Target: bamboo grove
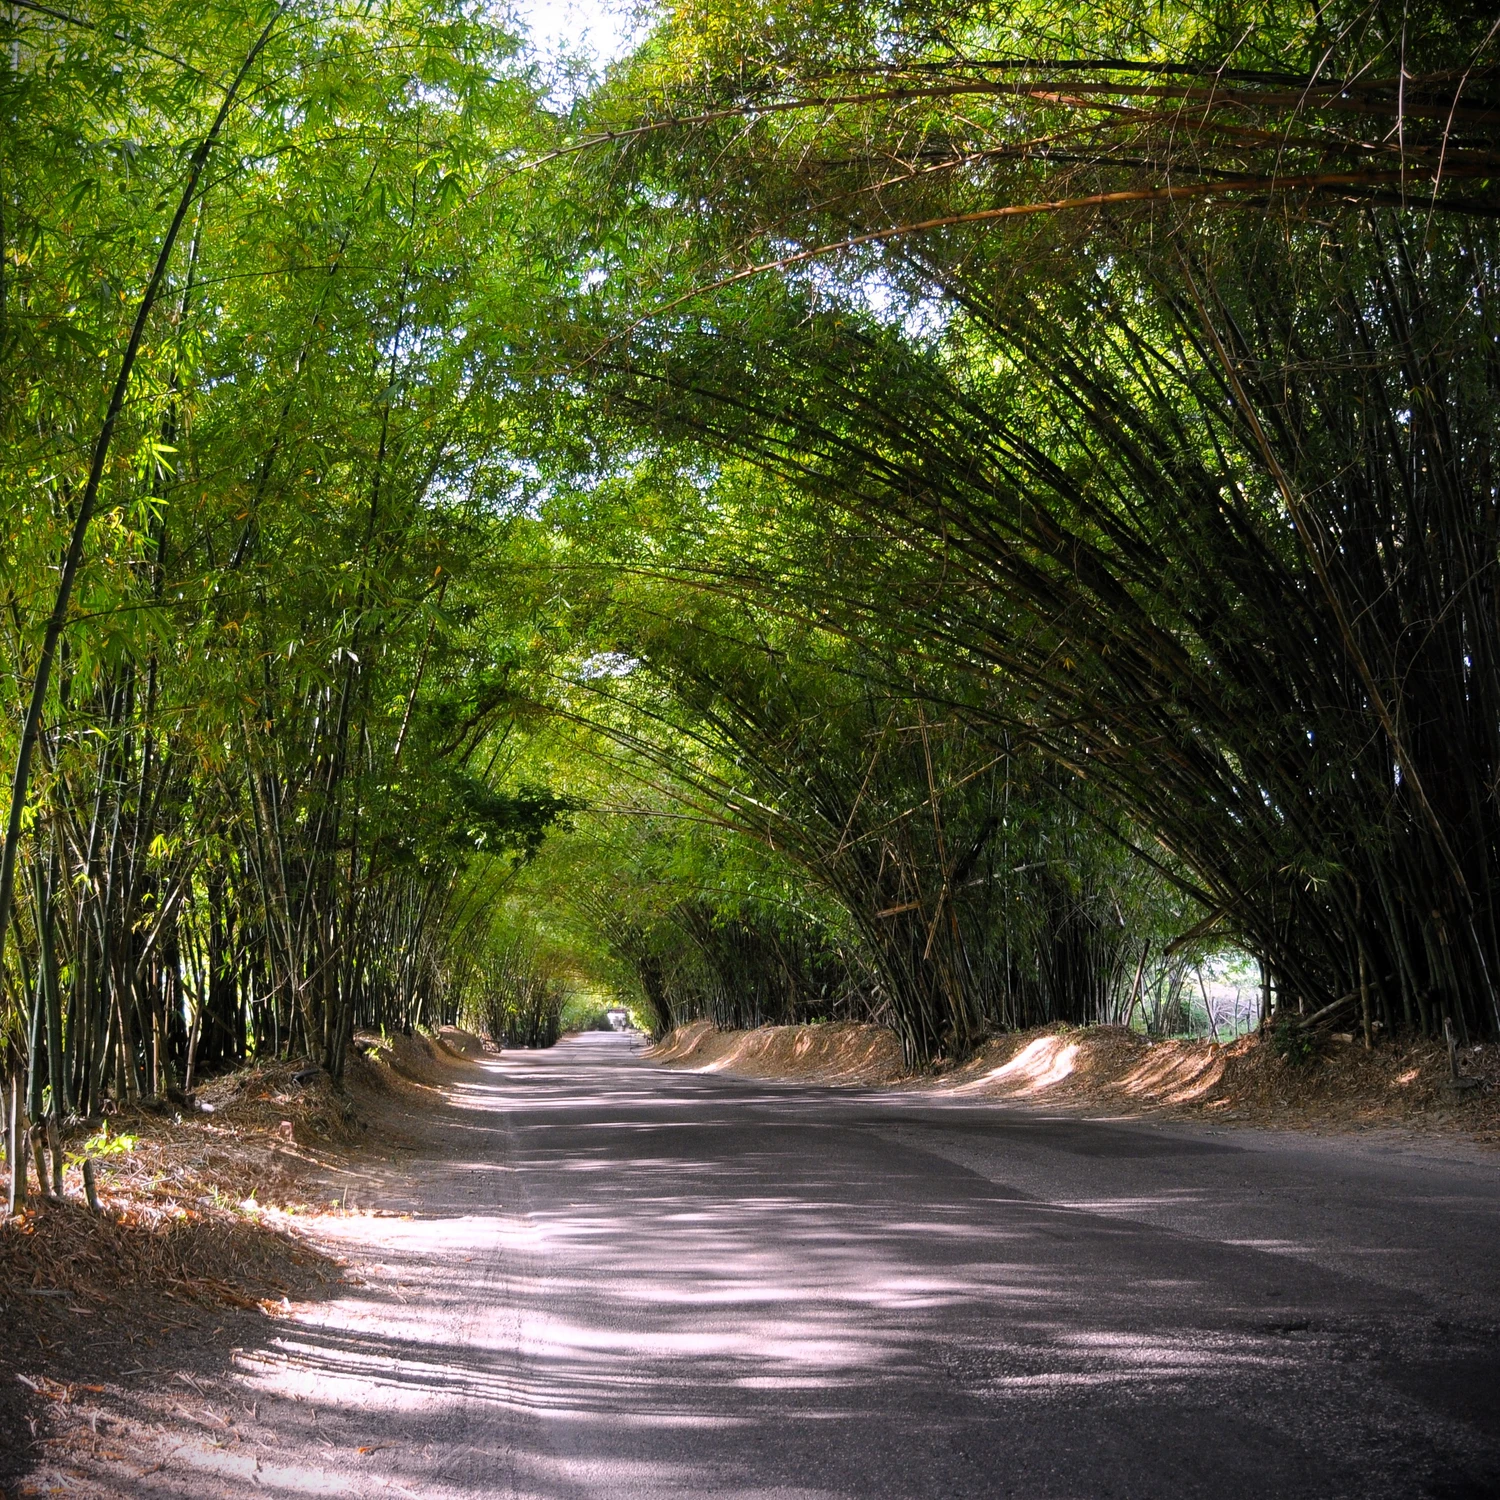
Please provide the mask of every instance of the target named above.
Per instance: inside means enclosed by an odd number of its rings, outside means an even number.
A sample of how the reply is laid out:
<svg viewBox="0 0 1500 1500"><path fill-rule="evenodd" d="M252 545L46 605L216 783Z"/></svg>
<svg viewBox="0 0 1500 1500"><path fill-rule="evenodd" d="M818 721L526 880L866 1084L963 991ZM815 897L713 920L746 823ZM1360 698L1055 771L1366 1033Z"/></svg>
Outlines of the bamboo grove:
<svg viewBox="0 0 1500 1500"><path fill-rule="evenodd" d="M7 514L0 621L12 787L0 887L5 1070L15 1116L83 1117L260 1056L305 1056L338 1078L354 1032L465 1019L516 1045L550 1043L570 993L626 995L660 1028L702 1014L725 1026L842 1016L891 1025L913 1064L966 1053L990 1030L1056 1021L1182 1027L1188 972L1225 944L1258 959L1266 1001L1292 1012L1351 1006L1366 1033L1500 1030L1500 619L1497 614L1497 62L1490 18L1459 5L1272 7L686 3L658 11L633 54L561 90L488 8L455 0L0 5L0 488Z"/></svg>
<svg viewBox="0 0 1500 1500"><path fill-rule="evenodd" d="M516 282L485 281L466 260L474 236L506 233L506 200L468 209L462 187L472 160L501 156L532 120L509 38L452 10L420 6L383 13L166 5L73 13L16 5L5 16L4 264L0 292L6 527L4 649L20 744L10 846L15 872L4 1025L15 1107L38 1117L97 1113L107 1099L161 1097L249 1056L306 1055L338 1077L353 1029L453 1019L472 966L453 960L455 933L474 921L474 891L535 847L565 803L545 788L504 783L510 760L479 743L509 715L514 658L499 594L469 584L501 547L507 475L493 461L493 360L452 336L459 311L502 318ZM49 676L49 619L64 618Z"/></svg>
<svg viewBox="0 0 1500 1500"><path fill-rule="evenodd" d="M1357 1003L1364 1027L1493 1032L1500 1020L1495 799L1495 209L1495 63L1491 19L1460 7L1324 7L1313 13L1167 6L1144 13L923 6L680 11L599 108L624 143L596 178L635 228L630 277L614 241L597 241L600 387L622 424L699 453L759 475L762 510L740 545L675 560L681 577L894 649L899 675L938 662L936 700L992 748L1025 746L1126 821L1117 831L1199 909L1201 926L1260 955L1283 999L1303 1010Z"/></svg>

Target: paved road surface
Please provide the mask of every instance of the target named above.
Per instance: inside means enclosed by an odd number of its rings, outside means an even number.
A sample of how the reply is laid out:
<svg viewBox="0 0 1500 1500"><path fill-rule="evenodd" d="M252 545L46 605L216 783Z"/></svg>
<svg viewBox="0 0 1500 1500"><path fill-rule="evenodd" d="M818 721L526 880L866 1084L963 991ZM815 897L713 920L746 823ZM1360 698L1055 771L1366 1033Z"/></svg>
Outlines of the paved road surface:
<svg viewBox="0 0 1500 1500"><path fill-rule="evenodd" d="M1439 1148L1059 1117L1016 1108L752 1082L660 1070L636 1058L629 1038L591 1034L537 1055L506 1054L431 1124L414 1159L407 1218L347 1221L350 1248L368 1258L367 1285L287 1326L241 1364L261 1420L281 1435L250 1480L245 1451L181 1450L175 1462L231 1494L332 1493L434 1497L731 1497L735 1500L957 1500L961 1497L1445 1497L1500 1496L1500 1175L1493 1160Z"/></svg>

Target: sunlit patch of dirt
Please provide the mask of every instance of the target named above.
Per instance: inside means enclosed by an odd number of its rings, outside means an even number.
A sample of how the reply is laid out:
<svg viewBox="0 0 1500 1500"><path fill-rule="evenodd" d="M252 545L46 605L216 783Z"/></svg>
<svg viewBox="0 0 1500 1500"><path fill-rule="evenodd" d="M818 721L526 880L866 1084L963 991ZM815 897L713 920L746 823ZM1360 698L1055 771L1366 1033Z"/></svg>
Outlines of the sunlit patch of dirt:
<svg viewBox="0 0 1500 1500"><path fill-rule="evenodd" d="M726 1072L749 1077L784 1078L838 1085L876 1085L893 1083L906 1075L897 1038L885 1028L846 1023L764 1028L739 1032L719 1032L706 1020L678 1028L644 1055L663 1065L709 1072Z"/></svg>
<svg viewBox="0 0 1500 1500"><path fill-rule="evenodd" d="M1146 1057L1120 1081L1119 1086L1125 1094L1168 1104L1185 1104L1201 1100L1208 1096L1225 1076L1226 1060L1224 1050L1212 1045L1207 1049L1194 1042L1166 1042L1151 1048Z"/></svg>
<svg viewBox="0 0 1500 1500"><path fill-rule="evenodd" d="M478 1059L486 1054L485 1044L477 1037L456 1028L444 1028L435 1036L416 1032L412 1036L360 1033L355 1037L347 1067L348 1080L352 1088L361 1085L390 1093L408 1092L402 1085L415 1085L424 1090L437 1090L453 1080L455 1073L477 1066Z"/></svg>
<svg viewBox="0 0 1500 1500"><path fill-rule="evenodd" d="M990 1038L964 1063L916 1075L903 1068L896 1038L883 1028L855 1025L768 1027L746 1032L719 1032L706 1020L678 1028L645 1055L662 1065L764 1078L929 1090L978 1098L1030 1100L1064 1108L1233 1120L1299 1128L1361 1129L1399 1127L1432 1130L1500 1145L1500 1046L1461 1048L1460 1071L1474 1086L1451 1088L1447 1052L1442 1044L1420 1039L1381 1040L1369 1052L1350 1034L1324 1036L1315 1057L1301 1064L1286 1062L1254 1034L1226 1043L1177 1039L1153 1040L1118 1027L1040 1028Z"/></svg>
<svg viewBox="0 0 1500 1500"><path fill-rule="evenodd" d="M478 1061L486 1057L498 1055L498 1050L479 1036L454 1026L446 1026L439 1028L434 1041L445 1053L460 1060Z"/></svg>
<svg viewBox="0 0 1500 1500"><path fill-rule="evenodd" d="M1048 1089L1068 1078L1074 1072L1079 1051L1079 1043L1059 1036L1035 1037L1013 1057L992 1067L978 1078L957 1085L954 1091L967 1093L982 1090L988 1093L1004 1093L1008 1095L1030 1095Z"/></svg>
<svg viewBox="0 0 1500 1500"><path fill-rule="evenodd" d="M1448 1087L1448 1056L1442 1044L1416 1039L1380 1042L1369 1052L1349 1035L1324 1038L1315 1056L1302 1064L1287 1063L1255 1034L1226 1043L1177 1039L1153 1040L1117 1027L1042 1029L990 1039L971 1061L934 1082L920 1081L914 1086L957 1090L982 1097L1045 1097L1049 1105L1195 1118L1217 1118L1300 1128L1360 1129L1395 1126L1429 1128L1500 1144L1500 1047L1463 1048L1461 1068L1478 1086L1460 1091ZM1050 1076L1041 1064L1072 1046L1071 1069Z"/></svg>

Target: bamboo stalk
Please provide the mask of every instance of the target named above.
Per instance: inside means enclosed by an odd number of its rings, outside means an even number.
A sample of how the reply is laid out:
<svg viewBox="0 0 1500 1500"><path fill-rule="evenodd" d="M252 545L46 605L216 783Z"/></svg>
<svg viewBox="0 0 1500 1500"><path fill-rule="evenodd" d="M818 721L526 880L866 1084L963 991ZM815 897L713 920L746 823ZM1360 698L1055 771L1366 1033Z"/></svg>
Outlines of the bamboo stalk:
<svg viewBox="0 0 1500 1500"><path fill-rule="evenodd" d="M24 1091L23 1076L17 1068L11 1071L8 1103L6 1144L9 1172L7 1195L7 1218L25 1210L27 1200L27 1144L29 1128L23 1095Z"/></svg>

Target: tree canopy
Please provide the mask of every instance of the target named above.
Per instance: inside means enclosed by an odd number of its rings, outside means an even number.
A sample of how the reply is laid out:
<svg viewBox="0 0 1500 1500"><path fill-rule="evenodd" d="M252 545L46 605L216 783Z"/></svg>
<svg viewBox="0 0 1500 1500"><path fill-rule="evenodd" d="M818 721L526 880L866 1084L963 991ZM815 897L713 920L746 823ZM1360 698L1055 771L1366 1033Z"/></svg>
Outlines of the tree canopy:
<svg viewBox="0 0 1500 1500"><path fill-rule="evenodd" d="M33 1115L88 1113L259 1054L308 1054L337 1077L355 1030L470 1018L515 1041L550 1041L569 985L611 989L663 1027L703 1014L725 1025L840 1016L890 1024L913 1065L967 1052L992 1028L1131 1020L1213 943L1254 954L1282 1008L1356 1007L1365 1030L1500 1030L1500 619L1497 615L1497 39L1480 6L765 4L718 0L662 8L633 53L565 98L491 10L459 0L14 4L0 18L0 491L7 511L0 646L11 703L0 742L14 775L0 879L4 1051Z"/></svg>

